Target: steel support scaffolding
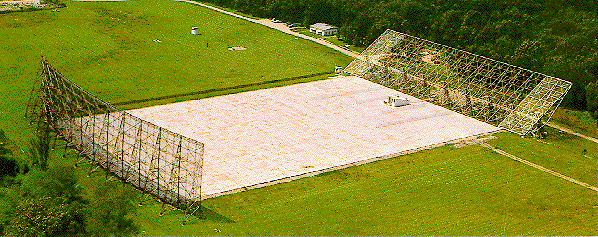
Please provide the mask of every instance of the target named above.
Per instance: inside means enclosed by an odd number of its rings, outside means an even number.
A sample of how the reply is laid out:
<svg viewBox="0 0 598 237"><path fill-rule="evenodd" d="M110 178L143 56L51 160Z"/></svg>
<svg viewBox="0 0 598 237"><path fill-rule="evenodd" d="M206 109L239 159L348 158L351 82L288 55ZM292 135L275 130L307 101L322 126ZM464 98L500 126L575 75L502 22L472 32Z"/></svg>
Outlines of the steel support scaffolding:
<svg viewBox="0 0 598 237"><path fill-rule="evenodd" d="M570 82L453 48L387 29L381 36L370 45L352 62L344 70L345 74L358 76L424 100L447 108L459 113L493 124L520 135L536 132L548 122L570 88Z"/></svg>
<svg viewBox="0 0 598 237"><path fill-rule="evenodd" d="M202 143L165 129L120 110L90 94L66 78L43 58L39 87L34 90L27 114L29 118L46 124L71 147L83 155L92 163L101 167L111 174L145 192L158 198L164 203L170 204L190 214L201 208L201 178L204 147Z"/></svg>

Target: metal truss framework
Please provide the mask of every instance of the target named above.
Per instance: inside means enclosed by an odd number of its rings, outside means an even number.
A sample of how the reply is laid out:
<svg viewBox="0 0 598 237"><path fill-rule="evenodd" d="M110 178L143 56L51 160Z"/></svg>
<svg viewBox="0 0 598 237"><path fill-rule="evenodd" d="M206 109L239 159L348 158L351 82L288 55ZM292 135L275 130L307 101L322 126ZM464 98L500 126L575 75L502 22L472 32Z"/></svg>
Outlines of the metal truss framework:
<svg viewBox="0 0 598 237"><path fill-rule="evenodd" d="M386 30L383 34L344 69L344 73L361 77L444 107L465 115L473 117L485 122L495 124L509 131L522 135L537 131L548 122L570 88L571 82L566 81L505 63L391 30Z"/></svg>
<svg viewBox="0 0 598 237"><path fill-rule="evenodd" d="M203 144L199 142L150 123L118 109L87 92L66 78L42 58L41 83L33 103L32 110L28 112L31 117L45 123L72 147L92 162L124 181L147 193L155 196L159 199L191 214L201 207L201 181L203 154Z"/></svg>

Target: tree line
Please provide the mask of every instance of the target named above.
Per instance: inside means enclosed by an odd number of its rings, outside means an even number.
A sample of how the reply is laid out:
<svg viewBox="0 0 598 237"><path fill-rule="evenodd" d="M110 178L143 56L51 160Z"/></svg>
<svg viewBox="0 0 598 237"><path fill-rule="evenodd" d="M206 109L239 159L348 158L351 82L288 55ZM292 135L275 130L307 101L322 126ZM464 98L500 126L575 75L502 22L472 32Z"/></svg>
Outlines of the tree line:
<svg viewBox="0 0 598 237"><path fill-rule="evenodd" d="M50 129L44 129L37 133L35 138L31 140L27 152L23 151L26 157L18 159L18 149L5 135L0 129L0 236L73 236L77 235L122 236L127 236L139 234L139 227L133 223L132 216L136 209L134 201L139 199L137 192L126 186L119 185L115 182L104 181L104 177L88 177L84 182L94 184L84 188L75 168L56 160L50 161L59 157L52 157L50 150Z"/></svg>
<svg viewBox="0 0 598 237"><path fill-rule="evenodd" d="M248 14L265 18L274 18L307 26L317 22L328 23L339 27L339 38L347 43L360 46L369 44L388 28L394 30L494 59L573 82L572 88L563 102L564 106L575 109L588 110L594 102L593 92L598 75L596 5L595 1L584 0L392 0L206 0L200 0Z"/></svg>

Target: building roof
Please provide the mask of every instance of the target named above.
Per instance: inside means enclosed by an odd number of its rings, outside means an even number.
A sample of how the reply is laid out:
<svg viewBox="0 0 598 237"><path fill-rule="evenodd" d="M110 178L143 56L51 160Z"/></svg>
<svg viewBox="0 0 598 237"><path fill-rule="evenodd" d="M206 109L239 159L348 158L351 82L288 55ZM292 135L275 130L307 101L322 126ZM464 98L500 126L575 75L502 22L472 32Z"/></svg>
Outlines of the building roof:
<svg viewBox="0 0 598 237"><path fill-rule="evenodd" d="M337 29L337 27L323 23L317 23L309 26L311 27L309 28L313 28L324 31L327 30L333 29Z"/></svg>

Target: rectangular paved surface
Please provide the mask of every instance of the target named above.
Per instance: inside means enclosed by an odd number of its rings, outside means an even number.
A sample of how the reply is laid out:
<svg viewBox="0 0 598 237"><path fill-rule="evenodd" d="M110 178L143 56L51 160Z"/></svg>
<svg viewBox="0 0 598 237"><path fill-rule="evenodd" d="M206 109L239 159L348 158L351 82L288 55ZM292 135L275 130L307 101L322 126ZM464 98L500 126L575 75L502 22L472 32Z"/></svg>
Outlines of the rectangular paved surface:
<svg viewBox="0 0 598 237"><path fill-rule="evenodd" d="M145 108L129 111L134 115L205 144L202 196L209 196L230 190L372 158L498 130L498 128L357 77L338 77L332 79L277 88L255 91ZM386 96L398 94L411 100L411 105L395 108L382 104Z"/></svg>

